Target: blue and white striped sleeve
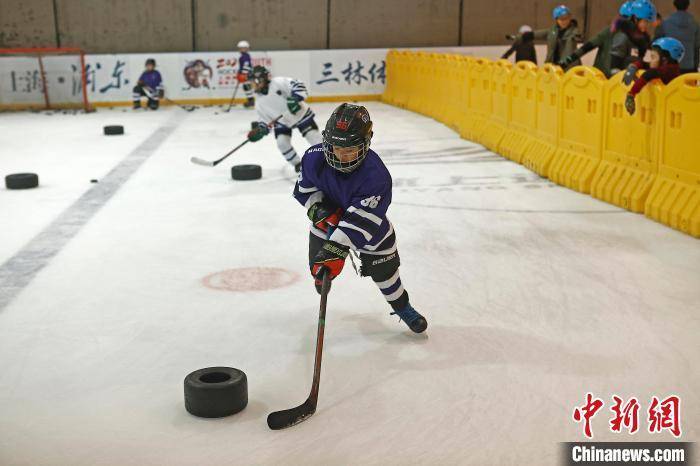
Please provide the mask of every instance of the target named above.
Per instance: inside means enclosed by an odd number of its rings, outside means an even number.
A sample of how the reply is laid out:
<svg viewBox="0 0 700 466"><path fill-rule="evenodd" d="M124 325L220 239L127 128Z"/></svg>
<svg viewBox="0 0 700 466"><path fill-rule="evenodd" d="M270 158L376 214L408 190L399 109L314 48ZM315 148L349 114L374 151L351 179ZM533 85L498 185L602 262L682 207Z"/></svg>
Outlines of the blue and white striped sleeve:
<svg viewBox="0 0 700 466"><path fill-rule="evenodd" d="M303 177L303 169L302 169L295 185L293 195L296 200L307 209L308 209L314 204L323 200L324 195L322 191L318 188L309 180Z"/></svg>
<svg viewBox="0 0 700 466"><path fill-rule="evenodd" d="M305 84L301 81L295 80L291 80L290 87L290 93L291 97L292 97L298 101L304 101L308 96L308 91Z"/></svg>
<svg viewBox="0 0 700 466"><path fill-rule="evenodd" d="M368 190L364 193L353 198L352 205L345 211L337 228L331 235L330 240L343 244L352 248L359 249L378 243L386 234L391 225L386 217L386 213L391 201L391 184Z"/></svg>

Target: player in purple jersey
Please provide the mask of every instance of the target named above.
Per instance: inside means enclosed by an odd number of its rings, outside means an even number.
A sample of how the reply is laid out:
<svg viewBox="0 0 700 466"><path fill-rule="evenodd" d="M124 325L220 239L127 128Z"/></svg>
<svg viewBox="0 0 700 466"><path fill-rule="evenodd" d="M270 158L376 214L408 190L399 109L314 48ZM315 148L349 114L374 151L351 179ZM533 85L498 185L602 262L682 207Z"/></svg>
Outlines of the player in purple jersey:
<svg viewBox="0 0 700 466"><path fill-rule="evenodd" d="M308 210L307 214L311 222L309 248L309 264L319 293L323 273L327 270L332 280L340 274L350 249L359 252L361 263L360 274L372 278L396 314L417 334L427 329L427 320L410 305L408 294L401 282L399 271L400 262L394 229L386 214L392 198L392 177L378 155L369 148L372 136L372 123L366 107L343 103L332 114L323 133L323 142L308 149L302 158L302 166L294 191L294 198Z"/></svg>
<svg viewBox="0 0 700 466"><path fill-rule="evenodd" d="M251 56L249 55L250 46L249 42L242 40L237 43L240 54L238 61L239 65L239 69L237 75L237 79L240 85L242 85L244 91L247 99L243 106L247 108L252 108L255 104L253 87L250 81L251 74L253 69Z"/></svg>
<svg viewBox="0 0 700 466"><path fill-rule="evenodd" d="M148 108L155 110L159 108L159 100L164 97L164 92L161 74L155 69L156 65L155 59L148 58L145 65L146 69L141 75L136 85L133 89L133 108L137 109L141 108L141 97L146 96L148 100Z"/></svg>

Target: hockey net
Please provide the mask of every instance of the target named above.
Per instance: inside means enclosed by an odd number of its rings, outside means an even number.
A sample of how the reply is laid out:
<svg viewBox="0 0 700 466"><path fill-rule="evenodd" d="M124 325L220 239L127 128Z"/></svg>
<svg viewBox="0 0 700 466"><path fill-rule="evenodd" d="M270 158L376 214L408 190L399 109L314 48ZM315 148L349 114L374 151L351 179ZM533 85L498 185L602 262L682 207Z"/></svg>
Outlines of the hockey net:
<svg viewBox="0 0 700 466"><path fill-rule="evenodd" d="M84 51L76 48L16 48L4 49L0 48L0 110L53 109L81 109L87 111L91 110L87 94L87 77Z"/></svg>

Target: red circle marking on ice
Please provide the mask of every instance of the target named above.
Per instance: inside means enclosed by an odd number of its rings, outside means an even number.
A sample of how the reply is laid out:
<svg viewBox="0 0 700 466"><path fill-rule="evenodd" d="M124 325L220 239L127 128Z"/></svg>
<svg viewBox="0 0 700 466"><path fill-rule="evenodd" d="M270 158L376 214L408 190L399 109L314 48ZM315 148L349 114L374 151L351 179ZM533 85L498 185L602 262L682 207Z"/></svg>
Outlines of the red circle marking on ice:
<svg viewBox="0 0 700 466"><path fill-rule="evenodd" d="M299 274L285 269L277 268L249 267L251 268L244 268L230 269L210 274L202 279L202 284L206 287L211 289L237 292L258 291L269 290L289 286L297 282L300 278Z"/></svg>

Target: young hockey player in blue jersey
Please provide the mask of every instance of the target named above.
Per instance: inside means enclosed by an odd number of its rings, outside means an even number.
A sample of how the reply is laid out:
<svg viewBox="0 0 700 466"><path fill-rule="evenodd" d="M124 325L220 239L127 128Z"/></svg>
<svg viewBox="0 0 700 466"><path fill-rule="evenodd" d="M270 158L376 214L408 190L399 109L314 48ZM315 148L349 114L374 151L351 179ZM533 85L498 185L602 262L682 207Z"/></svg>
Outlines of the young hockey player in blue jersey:
<svg viewBox="0 0 700 466"><path fill-rule="evenodd" d="M146 96L148 100L148 109L157 110L159 106L159 100L164 96L164 92L161 74L155 69L156 65L155 59L150 58L146 60L146 69L141 75L136 86L133 89L133 108L137 109L141 108L141 97Z"/></svg>
<svg viewBox="0 0 700 466"><path fill-rule="evenodd" d="M252 66L252 60L249 53L250 45L247 41L243 40L238 42L237 46L241 55L238 60L239 66L237 76L238 84L242 86L247 99L243 107L250 108L255 105L253 88L250 82L249 82L253 67Z"/></svg>
<svg viewBox="0 0 700 466"><path fill-rule="evenodd" d="M343 103L332 114L323 133L323 142L308 149L302 159L302 167L293 195L306 209L311 223L309 241L309 265L319 294L323 275L327 271L332 279L340 274L351 248L359 253L361 262L360 275L371 277L393 309L392 315L398 315L414 333L426 331L428 321L410 305L408 293L403 287L399 273L400 262L394 229L386 214L392 198L392 177L378 155L369 148L373 132L369 114L366 107Z"/></svg>

